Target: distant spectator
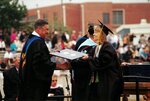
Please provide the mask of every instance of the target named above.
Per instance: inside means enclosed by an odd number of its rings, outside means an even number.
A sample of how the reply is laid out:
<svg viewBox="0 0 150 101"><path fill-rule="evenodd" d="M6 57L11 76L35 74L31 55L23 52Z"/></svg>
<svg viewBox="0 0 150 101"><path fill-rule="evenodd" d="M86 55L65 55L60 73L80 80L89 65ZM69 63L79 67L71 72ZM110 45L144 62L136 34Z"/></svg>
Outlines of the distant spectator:
<svg viewBox="0 0 150 101"><path fill-rule="evenodd" d="M19 39L22 43L26 38L26 33L27 35L26 31L22 31L20 36Z"/></svg>
<svg viewBox="0 0 150 101"><path fill-rule="evenodd" d="M150 50L150 37L148 37L147 43Z"/></svg>
<svg viewBox="0 0 150 101"><path fill-rule="evenodd" d="M73 30L71 35L71 39L75 41L77 40L76 32L77 31Z"/></svg>
<svg viewBox="0 0 150 101"><path fill-rule="evenodd" d="M5 51L6 50L6 46L4 40L2 39L0 39L0 51Z"/></svg>
<svg viewBox="0 0 150 101"><path fill-rule="evenodd" d="M10 48L11 52L16 53L17 49L17 47L14 41L15 41L15 40L10 44Z"/></svg>
<svg viewBox="0 0 150 101"><path fill-rule="evenodd" d="M145 44L146 42L146 38L143 33L141 36L140 34L140 41L139 39L140 44Z"/></svg>
<svg viewBox="0 0 150 101"><path fill-rule="evenodd" d="M143 60L141 61L147 61L149 53L149 49L148 46L144 46L146 47L143 47L143 51L141 51L139 55L141 56L139 57Z"/></svg>
<svg viewBox="0 0 150 101"><path fill-rule="evenodd" d="M10 38L11 42L13 42L16 38L17 34L15 29L12 29L12 32Z"/></svg>
<svg viewBox="0 0 150 101"><path fill-rule="evenodd" d="M10 46L11 43L10 38L10 33L8 32L7 31L4 35L4 39L6 46L6 47Z"/></svg>
<svg viewBox="0 0 150 101"><path fill-rule="evenodd" d="M64 32L65 35L68 42L70 39L70 37L68 33L66 32Z"/></svg>
<svg viewBox="0 0 150 101"><path fill-rule="evenodd" d="M57 43L56 43L54 48L58 50L60 50L65 49L66 45L67 44L63 41L61 36L58 36L57 39Z"/></svg>
<svg viewBox="0 0 150 101"><path fill-rule="evenodd" d="M124 35L123 40L123 47L129 44L129 37L128 33Z"/></svg>
<svg viewBox="0 0 150 101"><path fill-rule="evenodd" d="M52 38L52 48L55 48L55 44L59 43L58 42L58 32L56 31L55 30L54 35Z"/></svg>
<svg viewBox="0 0 150 101"><path fill-rule="evenodd" d="M108 42L110 42L115 49L117 49L119 44L119 38L117 34L109 34L107 37Z"/></svg>
<svg viewBox="0 0 150 101"><path fill-rule="evenodd" d="M0 68L5 69L6 68L6 64L4 63L3 58L0 58Z"/></svg>
<svg viewBox="0 0 150 101"><path fill-rule="evenodd" d="M19 89L18 91L19 87L19 76L18 71L19 67L20 55L18 54L14 56L13 61L14 66L3 72L4 80L4 92L5 96L4 100L7 101L17 101L18 93Z"/></svg>
<svg viewBox="0 0 150 101"><path fill-rule="evenodd" d="M4 60L7 66L9 66L12 62L12 61L14 54L12 53L10 48L8 48L10 47L6 48L6 52L4 54Z"/></svg>
<svg viewBox="0 0 150 101"><path fill-rule="evenodd" d="M20 41L18 37L16 37L15 41L14 39L14 44L15 44L17 48L16 51L17 51L21 52L23 45L22 47L22 42Z"/></svg>
<svg viewBox="0 0 150 101"><path fill-rule="evenodd" d="M55 96L60 95L64 96L64 91L62 86L60 84L59 86L57 82L58 80L58 76L55 74L53 74L52 79L52 81L50 89L48 96L50 97L51 96ZM65 99L63 98L51 98L52 101L62 101Z"/></svg>
<svg viewBox="0 0 150 101"><path fill-rule="evenodd" d="M130 62L130 61L133 57L133 55L132 50L130 46L128 46L128 50L126 51L124 55L124 59L126 62Z"/></svg>
<svg viewBox="0 0 150 101"><path fill-rule="evenodd" d="M129 35L129 41L130 45L133 45L133 41L136 36L135 36L133 33Z"/></svg>
<svg viewBox="0 0 150 101"><path fill-rule="evenodd" d="M68 41L66 36L64 32L61 37L62 41L66 42L67 44Z"/></svg>

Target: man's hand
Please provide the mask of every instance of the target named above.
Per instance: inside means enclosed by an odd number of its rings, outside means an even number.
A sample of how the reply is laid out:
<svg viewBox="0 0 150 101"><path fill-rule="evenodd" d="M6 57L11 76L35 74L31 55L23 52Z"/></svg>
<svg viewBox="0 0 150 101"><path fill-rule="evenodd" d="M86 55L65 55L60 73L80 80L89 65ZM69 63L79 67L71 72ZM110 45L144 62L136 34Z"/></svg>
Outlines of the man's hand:
<svg viewBox="0 0 150 101"><path fill-rule="evenodd" d="M89 58L88 54L84 54L86 55L83 55L82 59L85 60Z"/></svg>
<svg viewBox="0 0 150 101"><path fill-rule="evenodd" d="M65 62L61 64L57 64L56 62L56 69L66 70L70 68L70 66L71 66L69 62Z"/></svg>

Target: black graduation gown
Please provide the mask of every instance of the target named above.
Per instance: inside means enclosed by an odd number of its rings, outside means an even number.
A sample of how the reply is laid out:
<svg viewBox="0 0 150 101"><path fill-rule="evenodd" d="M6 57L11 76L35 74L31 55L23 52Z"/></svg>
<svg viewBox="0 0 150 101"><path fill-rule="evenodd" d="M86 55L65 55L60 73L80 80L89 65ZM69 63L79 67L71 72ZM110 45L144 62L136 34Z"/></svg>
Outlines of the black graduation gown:
<svg viewBox="0 0 150 101"><path fill-rule="evenodd" d="M87 101L88 99L89 88L89 84L91 76L91 71L89 66L88 61L83 61L79 59L79 60L72 61L71 65L72 64L73 73L72 88L72 100L75 101ZM83 46L79 48L80 45L88 39L88 37L87 39L85 35L84 37L83 37L79 40L78 41L75 49L79 51L80 53L81 51L87 53L88 55L88 53L91 49L94 46L89 46L88 44Z"/></svg>
<svg viewBox="0 0 150 101"><path fill-rule="evenodd" d="M123 86L122 75L122 71L120 67L119 61L115 50L110 43L106 42L104 42L99 53L98 59L97 57L89 57L89 63L92 70L93 71L98 74L98 81L99 81L96 85L96 87L93 92L95 92L94 101L119 101L120 97L120 92L121 94ZM95 49L94 51L92 51L94 56ZM93 101L93 99L90 99L90 101ZM89 97L92 98L94 97Z"/></svg>
<svg viewBox="0 0 150 101"><path fill-rule="evenodd" d="M20 63L19 74L21 81L20 92L19 97L19 101L30 101L28 100L37 101L42 100L42 101L46 99L49 91L49 89L51 82L51 78L56 65L56 64L51 62L50 59L50 55L47 47L45 43L44 39L38 39L31 43L31 44L28 49L28 50L26 54L26 62L24 66L25 67L21 67L22 61ZM30 35L29 38L30 39L35 35Z"/></svg>
<svg viewBox="0 0 150 101"><path fill-rule="evenodd" d="M20 80L19 82L19 76L18 72L15 67L13 67L3 72L4 82L4 87L3 85L4 89L5 99L7 101L15 101L17 96L18 96L19 84Z"/></svg>

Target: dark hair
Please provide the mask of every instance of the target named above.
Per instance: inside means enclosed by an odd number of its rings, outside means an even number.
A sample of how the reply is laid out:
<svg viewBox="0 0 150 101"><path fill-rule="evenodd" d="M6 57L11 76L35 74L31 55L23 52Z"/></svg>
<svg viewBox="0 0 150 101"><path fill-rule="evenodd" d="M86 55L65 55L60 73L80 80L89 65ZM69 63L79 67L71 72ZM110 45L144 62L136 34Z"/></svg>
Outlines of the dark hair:
<svg viewBox="0 0 150 101"><path fill-rule="evenodd" d="M88 24L89 26L88 27L88 31L90 35L93 35L94 33L94 24Z"/></svg>
<svg viewBox="0 0 150 101"><path fill-rule="evenodd" d="M35 22L34 27L35 29L39 27L41 27L47 24L48 24L48 22L42 19L39 19Z"/></svg>

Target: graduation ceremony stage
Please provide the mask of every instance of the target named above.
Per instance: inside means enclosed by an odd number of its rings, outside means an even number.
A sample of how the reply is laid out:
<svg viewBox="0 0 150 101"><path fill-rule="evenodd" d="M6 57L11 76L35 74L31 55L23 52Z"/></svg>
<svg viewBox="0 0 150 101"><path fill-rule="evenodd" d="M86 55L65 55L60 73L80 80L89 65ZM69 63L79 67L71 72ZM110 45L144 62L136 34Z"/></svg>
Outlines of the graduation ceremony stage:
<svg viewBox="0 0 150 101"><path fill-rule="evenodd" d="M123 95L123 101L127 101L128 100L128 96L131 94L137 95L136 96L136 101L140 101L140 95L144 95L144 99L147 101L150 101L150 64L148 63L145 63L141 64L132 64L124 66L122 66L123 70L124 84L124 89L122 97Z"/></svg>

